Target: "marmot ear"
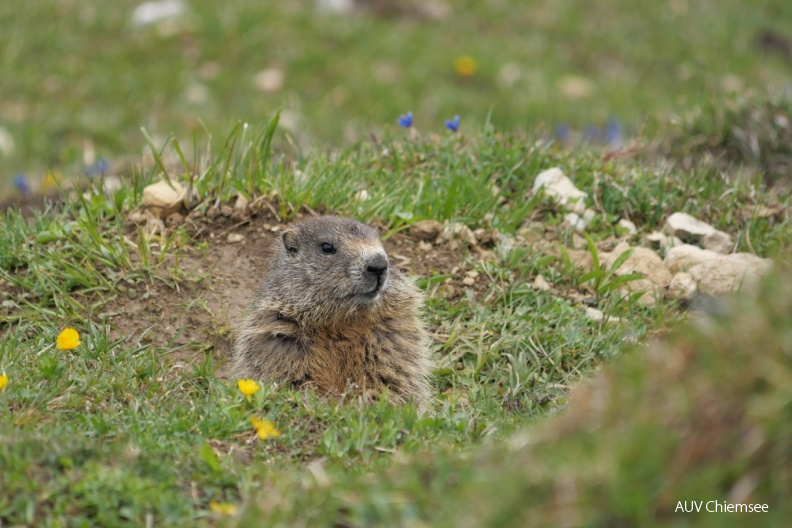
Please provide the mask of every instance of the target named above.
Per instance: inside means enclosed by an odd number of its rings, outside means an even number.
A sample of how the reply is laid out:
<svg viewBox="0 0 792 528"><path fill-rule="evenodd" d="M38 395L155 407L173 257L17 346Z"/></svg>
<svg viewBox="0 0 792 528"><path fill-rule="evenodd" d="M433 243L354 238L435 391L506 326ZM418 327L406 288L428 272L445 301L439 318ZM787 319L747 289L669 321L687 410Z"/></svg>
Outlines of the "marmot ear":
<svg viewBox="0 0 792 528"><path fill-rule="evenodd" d="M292 255L296 255L299 247L297 237L297 233L291 229L287 229L283 231L281 236L284 246L288 254Z"/></svg>

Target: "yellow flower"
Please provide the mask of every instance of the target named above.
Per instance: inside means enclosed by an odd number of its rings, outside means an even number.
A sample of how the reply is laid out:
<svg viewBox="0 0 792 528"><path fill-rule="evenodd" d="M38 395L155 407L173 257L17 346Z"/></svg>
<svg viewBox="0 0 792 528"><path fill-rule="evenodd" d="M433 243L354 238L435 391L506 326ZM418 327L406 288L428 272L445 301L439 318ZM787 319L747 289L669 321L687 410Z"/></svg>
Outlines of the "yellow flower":
<svg viewBox="0 0 792 528"><path fill-rule="evenodd" d="M71 328L66 328L57 336L57 348L61 350L72 350L80 345L80 338L79 334L75 329Z"/></svg>
<svg viewBox="0 0 792 528"><path fill-rule="evenodd" d="M238 381L238 386L240 391L245 395L251 395L255 393L260 389L260 385L255 381L251 379L242 379Z"/></svg>
<svg viewBox="0 0 792 528"><path fill-rule="evenodd" d="M209 505L211 510L216 513L224 515L232 516L237 513L237 505L229 503L225 503L214 501L210 501Z"/></svg>
<svg viewBox="0 0 792 528"><path fill-rule="evenodd" d="M6 386L8 382L8 376L7 376L4 371L0 376L0 390L3 390Z"/></svg>
<svg viewBox="0 0 792 528"><path fill-rule="evenodd" d="M280 436L282 432L278 430L271 421L267 420L262 420L256 417L251 417L251 422L257 433L259 438L263 440L271 436Z"/></svg>
<svg viewBox="0 0 792 528"><path fill-rule="evenodd" d="M477 64L476 60L469 56L458 56L454 61L454 69L459 76L464 77L472 77L476 73L477 69Z"/></svg>

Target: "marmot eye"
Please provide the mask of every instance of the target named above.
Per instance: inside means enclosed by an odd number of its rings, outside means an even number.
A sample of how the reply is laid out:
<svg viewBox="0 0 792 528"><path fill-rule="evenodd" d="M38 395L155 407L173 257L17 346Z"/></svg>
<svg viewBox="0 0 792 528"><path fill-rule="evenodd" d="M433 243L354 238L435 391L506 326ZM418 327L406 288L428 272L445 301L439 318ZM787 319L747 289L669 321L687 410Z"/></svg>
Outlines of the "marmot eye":
<svg viewBox="0 0 792 528"><path fill-rule="evenodd" d="M332 254L336 253L336 249L333 244L325 242L321 244L321 249L323 253L328 254Z"/></svg>

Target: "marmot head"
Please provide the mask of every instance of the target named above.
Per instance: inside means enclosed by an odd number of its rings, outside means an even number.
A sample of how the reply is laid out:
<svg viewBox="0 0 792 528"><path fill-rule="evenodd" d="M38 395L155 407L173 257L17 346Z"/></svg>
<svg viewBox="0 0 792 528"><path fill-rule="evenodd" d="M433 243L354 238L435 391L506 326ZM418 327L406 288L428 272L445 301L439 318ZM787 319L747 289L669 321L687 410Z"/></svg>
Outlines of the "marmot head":
<svg viewBox="0 0 792 528"><path fill-rule="evenodd" d="M361 308L376 303L387 290L389 282L389 261L376 229L348 218L334 217L314 217L288 227L281 235L281 244L277 244L278 263L275 267L281 287L288 285L289 292L279 292L288 299L293 306L311 304L309 311L330 309L350 315Z"/></svg>

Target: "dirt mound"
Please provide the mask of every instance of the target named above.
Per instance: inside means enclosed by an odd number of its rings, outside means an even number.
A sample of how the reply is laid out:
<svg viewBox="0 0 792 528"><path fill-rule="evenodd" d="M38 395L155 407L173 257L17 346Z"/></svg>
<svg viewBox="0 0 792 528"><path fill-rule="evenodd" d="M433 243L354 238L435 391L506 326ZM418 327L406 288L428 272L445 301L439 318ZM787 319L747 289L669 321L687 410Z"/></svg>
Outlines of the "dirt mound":
<svg viewBox="0 0 792 528"><path fill-rule="evenodd" d="M192 240L175 250L170 250L154 281L140 279L121 287L116 298L108 302L99 317L110 325L112 338L125 340L128 345L150 344L175 350L170 357L178 363L200 358L202 352L212 350L217 360L227 357L233 341L233 330L242 317L254 291L262 279L271 245L285 225L266 207L243 217L219 214L202 215L193 211L180 224ZM429 250L419 248L419 241L405 234L397 233L384 242L393 265L412 276L419 278L451 274L452 291L463 292L468 287L462 282L466 277L463 262L472 251L463 245L453 250L444 245L434 246Z"/></svg>

